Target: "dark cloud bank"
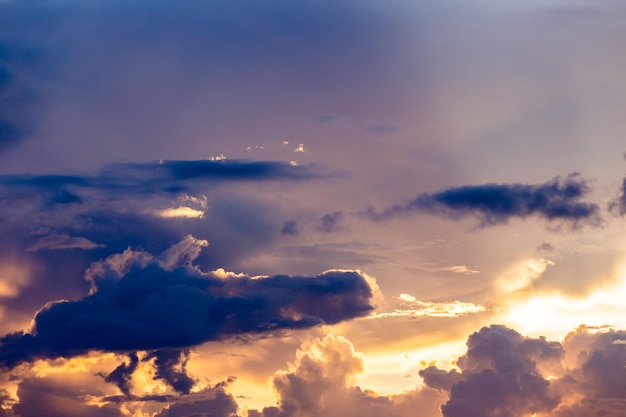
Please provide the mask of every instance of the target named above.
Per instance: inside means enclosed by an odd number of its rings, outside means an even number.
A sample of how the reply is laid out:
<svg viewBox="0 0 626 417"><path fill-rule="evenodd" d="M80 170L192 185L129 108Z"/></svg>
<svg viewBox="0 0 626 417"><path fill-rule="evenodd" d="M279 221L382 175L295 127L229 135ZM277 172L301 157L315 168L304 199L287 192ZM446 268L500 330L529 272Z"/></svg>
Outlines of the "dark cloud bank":
<svg viewBox="0 0 626 417"><path fill-rule="evenodd" d="M120 352L190 347L208 341L330 324L365 315L372 310L372 290L365 278L356 271L331 271L312 277L293 277L282 275L255 278L218 271L205 273L190 264L207 243L189 236L157 258L144 251L129 250L93 264L85 274L92 287L90 295L80 300L50 302L37 312L32 328L28 333L18 332L2 337L0 347L0 364L7 369L20 363L41 358L71 357L93 350ZM166 369L180 358L168 358L166 353L158 352L153 356L157 364L163 363L161 378L168 379ZM117 379L132 369L121 369L109 379Z"/></svg>
<svg viewBox="0 0 626 417"><path fill-rule="evenodd" d="M81 193L90 191L94 192L139 195L192 192L206 182L244 181L299 180L316 178L322 176L313 166L295 166L285 162L275 161L219 160L167 160L142 163L111 164L107 166L97 175L92 176L82 175L0 175L0 185L8 196L14 197L21 194L26 194L35 190L48 197L51 205L57 204L82 203Z"/></svg>
<svg viewBox="0 0 626 417"><path fill-rule="evenodd" d="M422 194L407 203L395 205L381 212L369 207L364 214L374 221L381 221L415 212L436 214L447 218L456 219L468 216L476 217L482 226L502 224L513 218L525 218L533 216L543 218L549 221L561 221L573 224L585 223L596 224L600 223L599 208L596 204L579 201L592 190L578 174L571 174L564 179L558 178L543 184L499 184L471 185L448 189L432 194Z"/></svg>

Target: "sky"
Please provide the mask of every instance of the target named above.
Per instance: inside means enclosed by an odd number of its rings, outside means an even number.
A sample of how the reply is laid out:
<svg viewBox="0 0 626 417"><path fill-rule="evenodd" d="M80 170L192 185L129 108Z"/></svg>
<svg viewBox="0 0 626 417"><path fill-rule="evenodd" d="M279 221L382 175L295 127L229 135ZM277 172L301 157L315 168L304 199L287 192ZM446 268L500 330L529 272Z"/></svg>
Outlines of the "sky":
<svg viewBox="0 0 626 417"><path fill-rule="evenodd" d="M623 417L626 401L626 147L622 136L626 129L626 4L618 0L366 0L178 0L0 0L0 417Z"/></svg>

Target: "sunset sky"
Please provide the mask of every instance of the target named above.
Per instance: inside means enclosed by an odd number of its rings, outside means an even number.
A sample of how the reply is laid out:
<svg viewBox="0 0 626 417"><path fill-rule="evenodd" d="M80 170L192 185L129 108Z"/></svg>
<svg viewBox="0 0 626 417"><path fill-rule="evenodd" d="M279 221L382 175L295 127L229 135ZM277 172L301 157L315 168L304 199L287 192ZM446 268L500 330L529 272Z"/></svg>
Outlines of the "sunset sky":
<svg viewBox="0 0 626 417"><path fill-rule="evenodd" d="M626 89L626 2L617 0L0 0L0 417L624 417L626 413Z"/></svg>

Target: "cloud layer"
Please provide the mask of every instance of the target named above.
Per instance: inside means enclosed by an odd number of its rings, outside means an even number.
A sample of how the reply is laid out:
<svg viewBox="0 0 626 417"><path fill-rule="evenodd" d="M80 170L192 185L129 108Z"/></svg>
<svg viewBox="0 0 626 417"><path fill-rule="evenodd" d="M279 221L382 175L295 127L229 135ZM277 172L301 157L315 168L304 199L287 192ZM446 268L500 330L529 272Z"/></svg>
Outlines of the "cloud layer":
<svg viewBox="0 0 626 417"><path fill-rule="evenodd" d="M354 271L328 271L317 276L295 277L280 275L265 277L252 277L220 271L205 273L190 264L207 243L189 236L157 258L144 251L129 250L92 265L85 275L92 285L91 295L77 301L57 301L49 303L36 313L32 329L28 333L18 332L3 336L0 347L0 363L5 368L38 358L70 357L93 350L118 352L192 346L208 341L293 329L301 329L323 324L331 324L368 314L372 309L372 290L366 277ZM168 362L162 357L164 353L158 353L154 358Z"/></svg>

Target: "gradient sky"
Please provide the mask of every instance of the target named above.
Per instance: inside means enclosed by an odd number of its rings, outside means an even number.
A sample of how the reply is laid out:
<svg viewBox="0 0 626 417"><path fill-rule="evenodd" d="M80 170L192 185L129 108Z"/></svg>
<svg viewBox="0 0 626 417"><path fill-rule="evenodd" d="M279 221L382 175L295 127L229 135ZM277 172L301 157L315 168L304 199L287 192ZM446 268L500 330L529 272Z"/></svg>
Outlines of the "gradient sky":
<svg viewBox="0 0 626 417"><path fill-rule="evenodd" d="M175 2L138 0L0 0L0 417L247 417L623 417L626 409L626 231L626 144L626 3L618 0L411 0L180 0Z"/></svg>

